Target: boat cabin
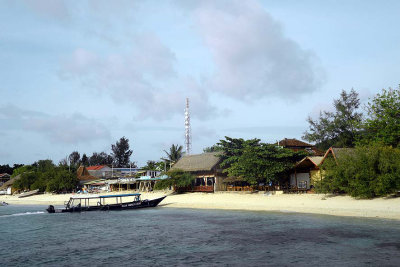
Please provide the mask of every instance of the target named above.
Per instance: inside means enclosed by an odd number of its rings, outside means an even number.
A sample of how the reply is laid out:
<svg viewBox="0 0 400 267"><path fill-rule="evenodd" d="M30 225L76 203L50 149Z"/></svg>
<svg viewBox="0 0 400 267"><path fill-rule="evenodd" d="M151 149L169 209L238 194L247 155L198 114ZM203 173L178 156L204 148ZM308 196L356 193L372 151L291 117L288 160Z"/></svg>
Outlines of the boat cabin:
<svg viewBox="0 0 400 267"><path fill-rule="evenodd" d="M123 197L130 197L134 199L129 199L129 202L140 202L140 195L142 195L138 193L134 193L132 194L111 195L99 196L95 196L91 195L85 196L75 196L71 197L69 201L65 203L65 207L67 208L78 207L84 207L103 206L113 204L120 204L128 202L127 200L123 201Z"/></svg>

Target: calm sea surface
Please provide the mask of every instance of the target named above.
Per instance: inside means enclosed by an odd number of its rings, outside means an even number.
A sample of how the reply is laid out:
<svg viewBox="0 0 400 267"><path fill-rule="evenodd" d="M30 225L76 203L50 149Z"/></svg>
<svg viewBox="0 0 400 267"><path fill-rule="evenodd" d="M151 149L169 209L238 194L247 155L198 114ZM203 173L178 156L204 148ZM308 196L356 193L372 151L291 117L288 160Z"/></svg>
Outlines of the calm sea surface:
<svg viewBox="0 0 400 267"><path fill-rule="evenodd" d="M400 222L387 220L351 218L288 213L254 212L160 208L127 211L91 212L68 214L48 214L44 212L45 206L0 206L0 266L34 266L38 265L61 266L107 266L111 265L162 266L203 266L244 266L286 265L311 266L400 266Z"/></svg>

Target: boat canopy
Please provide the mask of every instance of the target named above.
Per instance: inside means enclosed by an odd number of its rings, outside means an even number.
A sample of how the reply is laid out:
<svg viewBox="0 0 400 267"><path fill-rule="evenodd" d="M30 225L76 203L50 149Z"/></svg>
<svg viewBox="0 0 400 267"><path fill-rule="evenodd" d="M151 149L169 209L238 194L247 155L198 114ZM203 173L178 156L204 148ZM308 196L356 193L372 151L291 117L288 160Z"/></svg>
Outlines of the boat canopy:
<svg viewBox="0 0 400 267"><path fill-rule="evenodd" d="M123 197L135 196L139 196L142 194L138 193L133 193L129 194L125 194L113 195L109 195L99 196L95 195L77 196L73 196L70 198L75 199L87 199L102 198L106 198Z"/></svg>

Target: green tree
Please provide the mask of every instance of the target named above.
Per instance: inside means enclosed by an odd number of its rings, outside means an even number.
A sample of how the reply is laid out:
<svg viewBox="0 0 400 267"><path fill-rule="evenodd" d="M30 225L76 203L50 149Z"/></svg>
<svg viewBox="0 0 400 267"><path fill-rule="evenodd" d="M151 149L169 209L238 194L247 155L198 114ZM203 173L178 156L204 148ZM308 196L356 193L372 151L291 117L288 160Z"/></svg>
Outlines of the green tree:
<svg viewBox="0 0 400 267"><path fill-rule="evenodd" d="M87 167L88 165L89 167L89 159L85 153L82 155L81 163L82 165Z"/></svg>
<svg viewBox="0 0 400 267"><path fill-rule="evenodd" d="M182 156L183 154L182 149L183 151L183 147L181 145L175 144L177 145L172 144L172 145L169 150L169 151L164 150L167 156L166 158L162 158L162 160L165 160L167 164L167 169L170 165L171 166L177 162Z"/></svg>
<svg viewBox="0 0 400 267"><path fill-rule="evenodd" d="M303 139L312 142L316 142L317 148L326 149L331 146L344 147L353 147L357 138L362 119L362 114L357 111L360 105L360 101L358 97L358 93L353 89L348 94L344 89L342 92L339 99L334 100L334 104L335 112L321 111L318 119L314 120L310 117L306 120L309 124L309 130L304 133Z"/></svg>
<svg viewBox="0 0 400 267"><path fill-rule="evenodd" d="M122 137L119 141L118 140L114 146L113 144L111 148L112 150L112 155L114 159L114 163L119 167L129 167L130 157L133 151L129 149L129 139Z"/></svg>
<svg viewBox="0 0 400 267"><path fill-rule="evenodd" d="M143 167L143 169L148 170L155 170L160 171L164 170L164 162L162 161L157 162L152 160L148 160L146 166Z"/></svg>
<svg viewBox="0 0 400 267"><path fill-rule="evenodd" d="M195 176L189 173L179 169L175 169L167 172L167 174L170 178L159 181L155 184L155 189L158 190L165 189L171 187L172 187L177 191L179 191L179 188L186 187L191 185L195 178Z"/></svg>
<svg viewBox="0 0 400 267"><path fill-rule="evenodd" d="M71 172L64 166L54 166L51 161L47 160L41 160L36 163L36 167L32 167L29 171L25 171L21 173L21 178L14 182L13 187L20 190L29 190L38 189L42 192L46 191L51 192L71 191L75 189L79 182L76 175L75 171Z"/></svg>
<svg viewBox="0 0 400 267"><path fill-rule="evenodd" d="M77 151L73 151L69 156L68 158L69 160L70 165L74 166L78 166L80 163L80 153Z"/></svg>
<svg viewBox="0 0 400 267"><path fill-rule="evenodd" d="M400 147L400 85L398 90L389 88L388 90L383 89L381 93L376 95L367 105L368 117L364 123L364 142L378 142L396 147Z"/></svg>
<svg viewBox="0 0 400 267"><path fill-rule="evenodd" d="M374 143L366 146L358 146L353 150L342 154L335 160L331 159L323 163L322 167L324 171L324 178L320 181L316 183L316 191L326 193L345 193L358 198L370 198L388 195L397 192L400 188L400 149L382 145L378 143Z"/></svg>
<svg viewBox="0 0 400 267"><path fill-rule="evenodd" d="M55 167L55 166L52 161L53 160L48 159L46 160L40 160L32 164L33 170L37 172L44 172L51 169Z"/></svg>
<svg viewBox="0 0 400 267"><path fill-rule="evenodd" d="M228 173L228 176L239 177L250 184L255 185L262 183L270 183L277 184L287 176L289 170L293 167L295 163L306 155L306 151L296 152L289 149L281 148L272 144L261 143L259 139L249 139L251 140L236 139L225 137L227 140L221 140L220 144L224 149L224 153L220 156L223 160L221 165L227 169L223 170Z"/></svg>
<svg viewBox="0 0 400 267"><path fill-rule="evenodd" d="M114 160L112 156L104 152L96 153L98 152L93 152L92 156L89 158L89 162L88 165L93 165L91 166L98 165L110 165L112 164Z"/></svg>
<svg viewBox="0 0 400 267"><path fill-rule="evenodd" d="M24 165L19 167L15 169L14 169L12 174L11 177L14 177L21 174L26 172L30 172L34 170L35 168L34 166L30 165Z"/></svg>
<svg viewBox="0 0 400 267"><path fill-rule="evenodd" d="M13 188L15 188L21 190L28 190L30 189L32 184L36 181L37 177L36 173L34 172L23 172L21 175L20 179L16 180L13 184Z"/></svg>
<svg viewBox="0 0 400 267"><path fill-rule="evenodd" d="M203 151L204 153L219 152L223 151L223 147L219 146L221 145L215 144L210 147L207 147L203 149Z"/></svg>

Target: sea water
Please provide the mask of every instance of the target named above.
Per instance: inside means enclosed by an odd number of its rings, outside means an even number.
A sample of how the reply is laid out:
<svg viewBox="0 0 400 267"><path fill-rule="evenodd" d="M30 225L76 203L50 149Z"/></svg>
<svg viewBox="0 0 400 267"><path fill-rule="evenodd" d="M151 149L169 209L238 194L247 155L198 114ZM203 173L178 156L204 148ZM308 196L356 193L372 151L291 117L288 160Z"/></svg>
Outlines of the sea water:
<svg viewBox="0 0 400 267"><path fill-rule="evenodd" d="M292 213L179 209L160 207L151 209L116 211L98 211L62 214L47 214L44 206L10 206L0 207L0 266L7 266L134 266L280 266L284 265L311 266L400 266L400 221L315 215Z"/></svg>

